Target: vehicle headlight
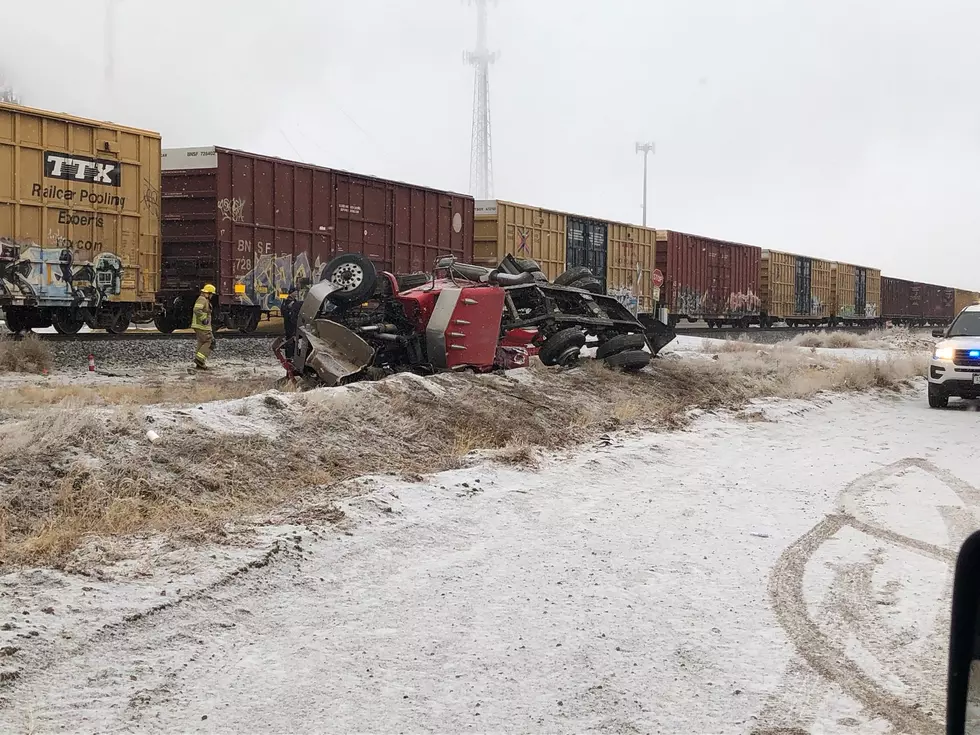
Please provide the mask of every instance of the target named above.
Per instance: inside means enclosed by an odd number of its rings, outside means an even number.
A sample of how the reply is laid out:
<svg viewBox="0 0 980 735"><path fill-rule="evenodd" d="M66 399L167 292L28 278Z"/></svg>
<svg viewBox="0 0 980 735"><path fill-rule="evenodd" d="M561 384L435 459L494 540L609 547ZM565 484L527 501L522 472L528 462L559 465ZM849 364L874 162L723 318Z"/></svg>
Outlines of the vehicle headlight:
<svg viewBox="0 0 980 735"><path fill-rule="evenodd" d="M954 349L951 347L937 347L934 354L935 359L948 360L952 360L954 355Z"/></svg>

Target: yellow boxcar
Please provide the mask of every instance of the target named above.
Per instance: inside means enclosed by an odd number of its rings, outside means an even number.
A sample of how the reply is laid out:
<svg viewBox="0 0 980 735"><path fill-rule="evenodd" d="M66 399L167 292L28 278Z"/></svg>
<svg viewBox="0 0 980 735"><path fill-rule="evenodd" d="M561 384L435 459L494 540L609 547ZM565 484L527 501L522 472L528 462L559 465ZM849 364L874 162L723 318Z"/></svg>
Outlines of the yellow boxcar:
<svg viewBox="0 0 980 735"><path fill-rule="evenodd" d="M959 289L955 289L954 302L954 316L968 306L980 303L980 292L974 291L967 291Z"/></svg>
<svg viewBox="0 0 980 735"><path fill-rule="evenodd" d="M640 226L617 223L609 223L606 281L607 293L615 297L634 312L652 312L654 307L652 276L656 260L656 230Z"/></svg>
<svg viewBox="0 0 980 735"><path fill-rule="evenodd" d="M476 264L494 267L508 254L521 258L534 259L551 281L564 271L566 259L566 215L558 212L499 200L476 201L475 219L474 258Z"/></svg>
<svg viewBox="0 0 980 735"><path fill-rule="evenodd" d="M832 285L834 296L834 319L858 322L878 319L881 314L881 270L836 261L832 266Z"/></svg>
<svg viewBox="0 0 980 735"><path fill-rule="evenodd" d="M830 319L833 310L832 265L829 261L779 251L763 250L760 266L760 293L764 315L770 321L790 320L796 322L821 322Z"/></svg>
<svg viewBox="0 0 980 735"><path fill-rule="evenodd" d="M11 314L48 319L48 312L68 313L113 311L120 317L151 307L160 283L160 238L161 145L158 133L7 104L0 103L0 268L0 302L10 322ZM131 308L112 305L131 304Z"/></svg>

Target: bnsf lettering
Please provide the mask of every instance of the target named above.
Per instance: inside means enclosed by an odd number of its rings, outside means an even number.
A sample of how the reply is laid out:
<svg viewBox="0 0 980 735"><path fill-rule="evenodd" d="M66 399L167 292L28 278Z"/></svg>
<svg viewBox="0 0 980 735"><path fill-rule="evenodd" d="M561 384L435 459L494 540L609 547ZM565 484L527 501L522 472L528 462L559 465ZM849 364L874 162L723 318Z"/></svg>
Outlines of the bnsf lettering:
<svg viewBox="0 0 980 735"><path fill-rule="evenodd" d="M118 187L121 182L121 174L119 164L115 162L51 152L45 152L45 177L81 181L102 185Z"/></svg>
<svg viewBox="0 0 980 735"><path fill-rule="evenodd" d="M69 202L77 201L94 205L106 205L119 208L124 208L126 203L126 197L107 193L99 193L89 190L83 190L79 192L56 186L43 186L36 182L32 187L32 196L47 199L54 199Z"/></svg>
<svg viewBox="0 0 980 735"><path fill-rule="evenodd" d="M93 224L99 228L103 228L104 224L104 219L101 215L73 213L65 210L59 210L58 215L58 224L65 224L85 226Z"/></svg>

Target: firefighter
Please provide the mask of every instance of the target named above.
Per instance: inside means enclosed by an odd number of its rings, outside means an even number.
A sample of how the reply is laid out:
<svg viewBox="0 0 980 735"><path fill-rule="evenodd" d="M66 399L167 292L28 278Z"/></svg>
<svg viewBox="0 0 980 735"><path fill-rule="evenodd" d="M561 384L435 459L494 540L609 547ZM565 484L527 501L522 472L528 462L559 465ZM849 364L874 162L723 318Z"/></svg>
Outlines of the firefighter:
<svg viewBox="0 0 980 735"><path fill-rule="evenodd" d="M292 359L295 349L295 339L299 312L302 305L302 301L299 297L299 291L297 287L293 285L290 289L286 298L281 307L281 311L284 323L284 330L286 339L285 348L285 354L288 359Z"/></svg>
<svg viewBox="0 0 980 735"><path fill-rule="evenodd" d="M213 284L205 284L202 289L193 309L192 328L196 335L195 369L206 370L206 361L214 345L211 296L217 292Z"/></svg>

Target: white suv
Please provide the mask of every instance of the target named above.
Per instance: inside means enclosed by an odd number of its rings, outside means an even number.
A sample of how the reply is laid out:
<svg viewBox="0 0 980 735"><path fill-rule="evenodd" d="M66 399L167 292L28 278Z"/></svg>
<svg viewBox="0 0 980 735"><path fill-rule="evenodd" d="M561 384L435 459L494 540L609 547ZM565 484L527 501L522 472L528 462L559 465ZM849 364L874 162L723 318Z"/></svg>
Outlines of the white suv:
<svg viewBox="0 0 980 735"><path fill-rule="evenodd" d="M931 408L945 408L951 396L965 398L980 398L980 304L964 308L947 329L934 331L932 336L945 338L936 346L929 370L928 399Z"/></svg>

